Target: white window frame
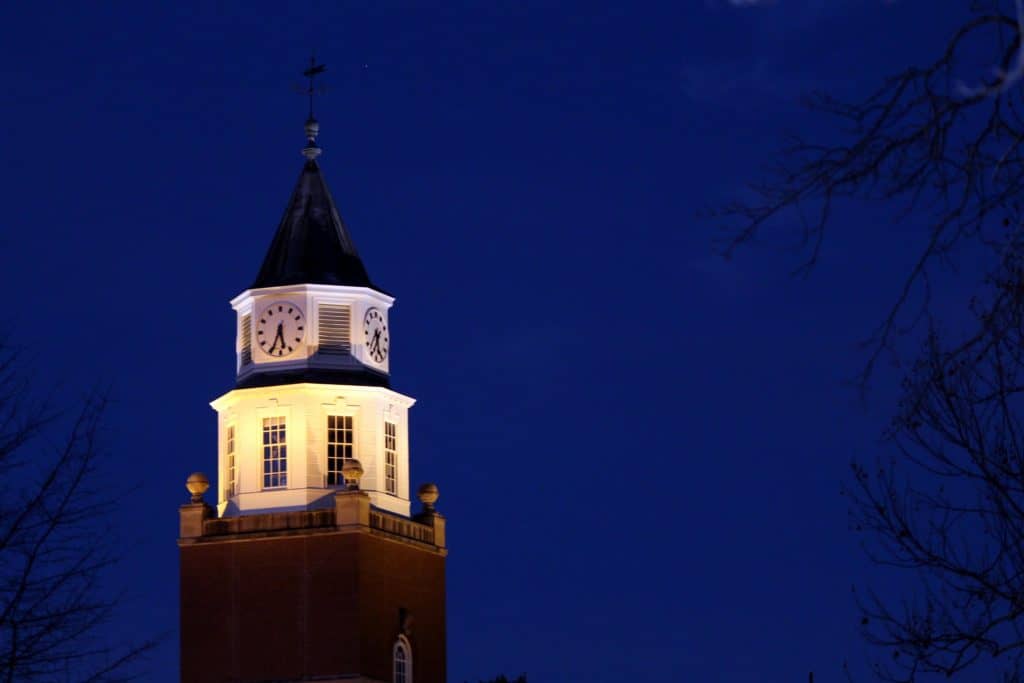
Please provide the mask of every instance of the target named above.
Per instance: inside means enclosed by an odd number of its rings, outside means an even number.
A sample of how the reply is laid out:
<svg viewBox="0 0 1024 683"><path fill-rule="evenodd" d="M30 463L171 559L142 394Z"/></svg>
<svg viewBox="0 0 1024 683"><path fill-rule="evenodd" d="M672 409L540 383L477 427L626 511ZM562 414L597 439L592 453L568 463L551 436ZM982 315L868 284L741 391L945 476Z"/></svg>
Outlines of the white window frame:
<svg viewBox="0 0 1024 683"><path fill-rule="evenodd" d="M356 420L354 415L343 413L329 413L326 418L325 427L325 438L324 467L325 487L344 486L345 482L341 470L344 465L345 460L355 459L356 437ZM332 440L332 432L337 432L343 434L347 432L349 441ZM330 426L334 420L340 420L348 426L334 427ZM332 447L340 448L341 453L340 457L336 455L332 456Z"/></svg>
<svg viewBox="0 0 1024 683"><path fill-rule="evenodd" d="M390 420L385 420L384 425L384 449L385 489L388 494L397 496L398 480L397 464L398 460L397 435L397 422Z"/></svg>
<svg viewBox="0 0 1024 683"><path fill-rule="evenodd" d="M237 434L236 425L232 423L226 426L225 433L225 454L226 476L225 499L233 497L237 494Z"/></svg>
<svg viewBox="0 0 1024 683"><path fill-rule="evenodd" d="M262 417L260 438L261 458L260 463L261 489L266 490L276 490L288 488L287 425L287 417L283 415L271 415ZM276 441L268 441L268 427L272 428L270 434L283 433L283 439L279 437ZM273 472L272 465L276 462L279 466L277 472ZM268 472L268 454L272 470ZM276 483L268 483L268 481L273 482L277 476Z"/></svg>
<svg viewBox="0 0 1024 683"><path fill-rule="evenodd" d="M413 659L411 646L407 638L403 635L399 635L393 647L392 654L392 683L412 683L413 679ZM404 665L404 672L399 671L399 652L403 652L405 656L402 662ZM400 673L403 676L399 679Z"/></svg>

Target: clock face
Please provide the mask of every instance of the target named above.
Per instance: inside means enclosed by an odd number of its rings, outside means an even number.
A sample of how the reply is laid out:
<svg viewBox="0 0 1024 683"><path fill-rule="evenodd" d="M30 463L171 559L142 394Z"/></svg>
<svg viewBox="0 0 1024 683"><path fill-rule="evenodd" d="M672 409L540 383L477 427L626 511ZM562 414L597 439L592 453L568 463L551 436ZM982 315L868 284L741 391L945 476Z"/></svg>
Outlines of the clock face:
<svg viewBox="0 0 1024 683"><path fill-rule="evenodd" d="M387 358L389 347L389 335L384 315L378 308L369 308L364 317L364 338L368 356L376 363L381 363Z"/></svg>
<svg viewBox="0 0 1024 683"><path fill-rule="evenodd" d="M297 305L287 302L276 302L267 306L260 312L255 325L257 343L264 353L273 357L286 357L299 347L304 337L305 322L302 310Z"/></svg>

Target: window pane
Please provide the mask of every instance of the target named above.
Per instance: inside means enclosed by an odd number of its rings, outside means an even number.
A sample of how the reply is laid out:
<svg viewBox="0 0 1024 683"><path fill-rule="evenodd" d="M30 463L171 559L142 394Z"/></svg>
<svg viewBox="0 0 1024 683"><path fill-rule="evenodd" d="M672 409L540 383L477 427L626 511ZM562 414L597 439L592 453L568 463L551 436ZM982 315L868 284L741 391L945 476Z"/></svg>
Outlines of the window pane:
<svg viewBox="0 0 1024 683"><path fill-rule="evenodd" d="M285 420L282 416L263 419L263 456L264 488L270 488L286 486L287 454Z"/></svg>
<svg viewBox="0 0 1024 683"><path fill-rule="evenodd" d="M327 437L325 482L327 486L339 486L345 484L341 471L345 461L354 457L354 441L353 416L333 415L327 417Z"/></svg>
<svg viewBox="0 0 1024 683"><path fill-rule="evenodd" d="M392 422L385 422L384 426L385 437L384 441L385 453L385 488L388 493L393 495L397 494L397 471L396 424Z"/></svg>
<svg viewBox="0 0 1024 683"><path fill-rule="evenodd" d="M394 683L408 683L408 659L404 644L400 642L394 647L393 678Z"/></svg>

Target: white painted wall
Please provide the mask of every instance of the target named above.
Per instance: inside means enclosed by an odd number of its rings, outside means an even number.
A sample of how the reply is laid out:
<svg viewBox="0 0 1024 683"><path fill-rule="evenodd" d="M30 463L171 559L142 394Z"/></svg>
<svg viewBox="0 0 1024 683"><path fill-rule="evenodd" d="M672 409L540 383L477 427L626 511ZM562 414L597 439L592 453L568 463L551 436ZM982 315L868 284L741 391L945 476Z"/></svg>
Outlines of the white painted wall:
<svg viewBox="0 0 1024 683"><path fill-rule="evenodd" d="M336 489L326 487L327 444L327 417L333 415L353 415L354 454L365 470L360 488L370 493L372 505L405 516L409 515L409 465L408 410L415 403L414 399L385 388L318 384L294 384L233 390L211 403L218 414L218 511L221 516L261 512L307 509L333 504L331 496ZM263 490L262 418L279 416L286 418L288 484L286 489ZM397 430L397 488L395 496L387 493L384 477L384 420L395 422ZM227 470L226 443L227 427L235 426L236 496L227 499Z"/></svg>

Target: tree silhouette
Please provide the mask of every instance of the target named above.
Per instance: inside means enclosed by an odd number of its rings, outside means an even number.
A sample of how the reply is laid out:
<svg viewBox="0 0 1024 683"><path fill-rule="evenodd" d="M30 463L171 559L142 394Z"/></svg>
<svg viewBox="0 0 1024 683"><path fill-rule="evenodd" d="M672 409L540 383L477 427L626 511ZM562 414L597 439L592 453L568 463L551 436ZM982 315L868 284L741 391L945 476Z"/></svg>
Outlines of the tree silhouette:
<svg viewBox="0 0 1024 683"><path fill-rule="evenodd" d="M51 410L47 402L36 400L32 377L18 353L0 341L0 681L108 682L132 680L131 666L153 643L110 645L101 633L117 602L105 592L101 579L116 558L107 526L114 504L99 488L97 464L103 453L98 439L106 401L98 395L85 398L69 416Z"/></svg>
<svg viewBox="0 0 1024 683"><path fill-rule="evenodd" d="M900 339L918 348L906 372L901 403L886 434L892 455L853 464L850 486L851 522L875 562L914 574L917 591L892 601L869 591L858 593L865 638L885 649L874 670L887 681L916 681L926 674L952 676L983 663L1001 670L1003 681L1024 681L1024 424L1021 420L1024 385L1024 132L1024 1L990 0L972 3L941 54L925 65L906 68L894 74L862 101L848 104L818 93L807 103L840 123L832 141L791 140L771 176L753 187L753 199L736 202L715 213L724 225L726 254L786 224L796 225L802 255L798 272L806 273L818 263L822 242L842 201L882 201L892 208L892 220L919 223L917 257L868 340L868 357L858 380L866 387L882 356L897 353ZM957 330L931 299L932 286L949 265L982 267L971 308L973 325ZM992 71L975 75L968 66L985 53Z"/></svg>
<svg viewBox="0 0 1024 683"><path fill-rule="evenodd" d="M1024 107L1017 69L1011 69L1021 58L1020 21L1009 2L974 2L969 19L955 31L942 55L926 66L911 66L888 78L863 101L848 104L821 93L809 95L807 106L836 120L837 140L831 143L794 136L783 149L768 178L751 186L752 199L737 201L713 212L722 225L721 243L727 256L764 233L786 226L796 226L802 258L796 272L806 274L818 263L822 243L833 221L837 206L848 200L880 200L891 205L893 222L911 220L925 224L918 234L918 254L888 312L869 339L871 352L864 378L901 333L926 319L931 280L942 273L943 266L962 258L977 258L981 249L987 254L991 275L1000 269L1003 253L1020 247L1022 220L1020 199L1024 184ZM975 61L971 50L987 50L992 64L1000 66L981 85L967 86L962 79L971 73L963 65Z"/></svg>

